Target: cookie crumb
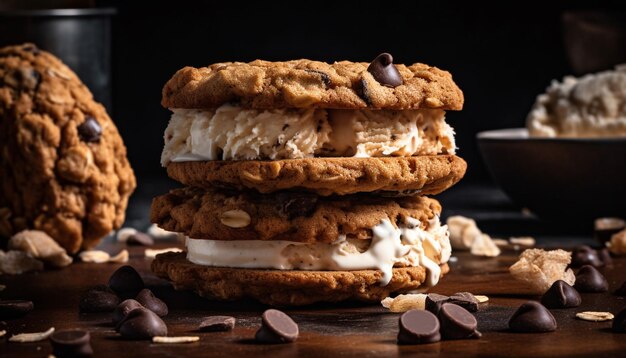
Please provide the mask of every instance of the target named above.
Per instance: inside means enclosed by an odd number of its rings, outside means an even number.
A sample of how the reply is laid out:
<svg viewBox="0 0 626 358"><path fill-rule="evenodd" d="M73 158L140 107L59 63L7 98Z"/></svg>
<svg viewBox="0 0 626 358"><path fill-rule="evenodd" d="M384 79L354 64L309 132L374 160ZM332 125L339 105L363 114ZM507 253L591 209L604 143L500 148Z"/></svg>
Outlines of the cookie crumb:
<svg viewBox="0 0 626 358"><path fill-rule="evenodd" d="M29 254L22 251L11 250L7 252L0 251L0 272L8 274L21 274L27 272L43 270L44 266L43 262L34 258Z"/></svg>
<svg viewBox="0 0 626 358"><path fill-rule="evenodd" d="M60 268L70 265L73 261L71 257L67 255L66 250L60 246L57 242L46 233L38 230L24 230L12 236L8 244L9 249L21 251L28 253L34 258L39 259L54 267Z"/></svg>
<svg viewBox="0 0 626 358"><path fill-rule="evenodd" d="M539 294L545 293L556 280L563 280L571 286L575 283L575 277L573 271L567 268L571 261L571 252L565 251L560 249L548 251L541 249L527 249L520 255L519 260L510 267L509 270L512 276L519 281L526 283L529 287L532 293Z"/></svg>

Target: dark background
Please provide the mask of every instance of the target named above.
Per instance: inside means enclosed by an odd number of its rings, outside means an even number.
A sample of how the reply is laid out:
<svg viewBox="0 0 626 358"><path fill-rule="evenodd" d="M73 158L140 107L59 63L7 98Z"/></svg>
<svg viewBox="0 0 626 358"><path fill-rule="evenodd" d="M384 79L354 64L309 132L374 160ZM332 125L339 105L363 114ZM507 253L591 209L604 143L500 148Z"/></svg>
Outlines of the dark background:
<svg viewBox="0 0 626 358"><path fill-rule="evenodd" d="M140 179L166 175L159 163L163 141L161 137L171 113L160 105L161 88L176 70L184 66L202 66L221 61L282 60L305 58L331 62L341 60L370 61L381 52L390 52L397 63L423 62L450 71L465 95L465 108L460 112L448 112L447 119L457 132L458 154L468 161L469 167L465 181L490 181L489 176L483 165L475 140L476 133L490 129L524 126L525 118L535 99L553 79L561 79L564 75L609 68L614 64L611 59L601 63L577 64L568 50L573 44L598 43L595 39L587 41L575 33L566 47L563 18L567 13L604 10L611 14L623 12L626 6L618 1L540 1L492 2L460 1L456 2L394 1L375 2L355 1L278 2L161 0L146 2L117 0L97 1L67 0L65 6L85 5L117 8L117 15L112 17L111 57L112 93L111 115L125 140L130 160ZM582 55L603 59L603 49L583 47ZM42 2L32 1L13 1L13 6L35 3L40 7ZM600 19L600 28L611 23Z"/></svg>

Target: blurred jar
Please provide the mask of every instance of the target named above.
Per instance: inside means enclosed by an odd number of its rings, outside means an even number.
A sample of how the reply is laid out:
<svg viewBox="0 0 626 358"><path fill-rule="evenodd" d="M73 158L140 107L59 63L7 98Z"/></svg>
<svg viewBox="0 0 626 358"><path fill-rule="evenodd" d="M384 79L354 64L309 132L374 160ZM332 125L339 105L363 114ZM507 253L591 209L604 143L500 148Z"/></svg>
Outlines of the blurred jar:
<svg viewBox="0 0 626 358"><path fill-rule="evenodd" d="M626 63L626 13L600 11L602 10L592 10L588 11L577 11L565 12L562 17L564 41L566 53L572 69L576 75L580 75L603 70L613 69L617 64Z"/></svg>
<svg viewBox="0 0 626 358"><path fill-rule="evenodd" d="M106 107L109 113L112 113L111 78L111 28L112 16L117 12L113 8L42 8L40 7L55 5L60 7L71 6L89 6L91 1L30 1L9 1L0 6L0 46L4 46L30 42L60 58L64 62L75 72L92 92L95 99Z"/></svg>

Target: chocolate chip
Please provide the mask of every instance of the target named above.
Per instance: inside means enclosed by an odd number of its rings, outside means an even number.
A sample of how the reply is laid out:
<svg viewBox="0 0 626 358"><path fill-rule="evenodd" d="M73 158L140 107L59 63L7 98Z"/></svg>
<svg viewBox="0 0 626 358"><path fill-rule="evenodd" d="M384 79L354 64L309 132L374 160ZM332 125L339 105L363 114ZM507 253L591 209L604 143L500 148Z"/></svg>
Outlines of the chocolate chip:
<svg viewBox="0 0 626 358"><path fill-rule="evenodd" d="M331 83L331 79L330 79L329 75L324 72L317 70L309 69L305 69L306 72L318 74L321 78L322 82L324 83L327 88L330 87Z"/></svg>
<svg viewBox="0 0 626 358"><path fill-rule="evenodd" d="M442 295L434 293L429 293L426 298L425 301L425 309L429 311L435 315L438 315L442 305L448 302L450 298L447 296Z"/></svg>
<svg viewBox="0 0 626 358"><path fill-rule="evenodd" d="M464 308L455 304L449 303L444 303L441 307L438 316L441 327L440 331L443 339L458 339L479 338L483 335L477 330L477 322L474 316Z"/></svg>
<svg viewBox="0 0 626 358"><path fill-rule="evenodd" d="M626 281L624 281L620 287L613 293L618 296L626 297Z"/></svg>
<svg viewBox="0 0 626 358"><path fill-rule="evenodd" d="M621 310L617 315L616 314L613 320L612 327L613 332L622 333L626 333L626 309Z"/></svg>
<svg viewBox="0 0 626 358"><path fill-rule="evenodd" d="M564 281L562 280L557 280L552 285L544 294L541 300L541 304L548 308L567 308L579 306L582 302L581 297L577 290Z"/></svg>
<svg viewBox="0 0 626 358"><path fill-rule="evenodd" d="M168 308L166 304L161 300L155 296L151 290L147 289L143 289L138 294L135 299L138 302L146 308L152 311L161 317L168 315Z"/></svg>
<svg viewBox="0 0 626 358"><path fill-rule="evenodd" d="M605 247L605 248L596 251L599 259L602 263L604 265L612 265L613 262L609 249Z"/></svg>
<svg viewBox="0 0 626 358"><path fill-rule="evenodd" d="M581 267L576 276L576 280L574 286L579 292L595 293L604 292L608 291L608 283L605 277L594 267L589 265L584 265L586 266Z"/></svg>
<svg viewBox="0 0 626 358"><path fill-rule="evenodd" d="M84 122L77 127L79 135L82 141L87 142L99 142L102 133L102 129L100 125L95 118L91 117L87 117Z"/></svg>
<svg viewBox="0 0 626 358"><path fill-rule="evenodd" d="M128 339L137 340L150 339L155 336L167 336L167 326L161 318L153 312L145 308L136 308L128 313L125 319L120 323L119 332L121 336Z"/></svg>
<svg viewBox="0 0 626 358"><path fill-rule="evenodd" d="M229 331L233 329L237 320L233 317L229 316L211 316L204 319L199 325L198 330L208 332L225 331Z"/></svg>
<svg viewBox="0 0 626 358"><path fill-rule="evenodd" d="M280 206L279 209L279 213L291 220L297 217L306 217L313 213L317 204L318 196L313 194L297 193L278 193L276 198Z"/></svg>
<svg viewBox="0 0 626 358"><path fill-rule="evenodd" d="M401 315L399 322L399 332L397 338L398 344L424 344L437 342L441 340L441 336L439 331L440 327L439 321L433 313L425 310L410 310Z"/></svg>
<svg viewBox="0 0 626 358"><path fill-rule="evenodd" d="M295 341L297 339L299 332L298 326L288 315L281 311L274 309L267 309L262 316L262 324L260 328L256 333L255 340L261 343L268 343L272 344L279 343L287 343Z"/></svg>
<svg viewBox="0 0 626 358"><path fill-rule="evenodd" d="M127 241L126 241L128 245L133 245L152 246L154 243L154 239L149 235L145 233L137 231L131 235L128 236Z"/></svg>
<svg viewBox="0 0 626 358"><path fill-rule="evenodd" d="M571 267L580 267L584 265L591 265L597 267L604 265L598 257L596 250L595 250L588 246L583 245L577 247L573 250L572 254Z"/></svg>
<svg viewBox="0 0 626 358"><path fill-rule="evenodd" d="M128 265L125 265L116 270L110 277L108 285L114 291L122 298L133 298L144 288L144 284L143 280L137 271L132 267Z"/></svg>
<svg viewBox="0 0 626 358"><path fill-rule="evenodd" d="M478 302L474 296L474 295L468 292L460 292L452 295L450 298L449 302L460 306L464 308L470 312L478 312Z"/></svg>
<svg viewBox="0 0 626 358"><path fill-rule="evenodd" d="M367 105L371 105L372 104L370 91L368 86L365 80L361 79L359 83L359 88L358 86L357 92L361 98L365 101Z"/></svg>
<svg viewBox="0 0 626 358"><path fill-rule="evenodd" d="M56 331L50 336L50 340L53 350L54 357L64 358L62 357L87 357L93 355L93 350L90 343L90 332L78 329L65 329L63 330Z"/></svg>
<svg viewBox="0 0 626 358"><path fill-rule="evenodd" d="M375 80L383 85L389 87L396 87L403 84L403 80L398 70L393 63L393 58L391 54L387 53L382 53L375 58L370 64L366 70L371 73Z"/></svg>
<svg viewBox="0 0 626 358"><path fill-rule="evenodd" d="M115 293L115 292L105 285L99 285L90 289L84 293L80 300L79 306L80 312L111 312L119 305L120 301L119 297Z"/></svg>
<svg viewBox="0 0 626 358"><path fill-rule="evenodd" d="M511 317L509 320L509 327L511 331L524 333L547 332L555 331L558 326L554 317L546 307L535 301L528 301L520 306Z"/></svg>
<svg viewBox="0 0 626 358"><path fill-rule="evenodd" d="M139 302L133 299L128 299L121 302L114 310L112 316L112 323L116 326L116 330L118 330L120 324L132 310L139 308L144 308Z"/></svg>
<svg viewBox="0 0 626 358"><path fill-rule="evenodd" d="M34 305L32 301L22 300L0 300L0 319L11 319L21 317L25 315L34 309Z"/></svg>

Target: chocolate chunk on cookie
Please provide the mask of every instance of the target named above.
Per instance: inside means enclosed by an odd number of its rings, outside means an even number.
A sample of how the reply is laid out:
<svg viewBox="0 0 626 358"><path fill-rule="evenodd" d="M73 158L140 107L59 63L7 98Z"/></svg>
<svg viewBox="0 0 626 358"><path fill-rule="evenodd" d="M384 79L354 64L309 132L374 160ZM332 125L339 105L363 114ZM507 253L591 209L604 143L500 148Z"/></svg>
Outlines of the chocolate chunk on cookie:
<svg viewBox="0 0 626 358"><path fill-rule="evenodd" d="M396 293L403 293L420 288L426 278L426 271L422 266L394 268L391 281L383 287L380 283L382 272L378 270L336 271L319 271L244 269L203 266L191 263L185 257L185 253L166 253L156 257L152 264L152 271L158 276L171 280L176 290L193 290L204 297L221 300L234 300L249 297L270 305L285 305L294 306L311 304L317 302L336 302L352 299L371 302L375 302ZM445 264L440 271L447 274L448 268Z"/></svg>
<svg viewBox="0 0 626 358"><path fill-rule="evenodd" d="M349 239L371 239L372 229L386 219L393 223L405 224L410 217L420 223L420 228L430 229L429 220L435 219L440 214L441 206L435 199L424 197L385 198L362 195L338 197L318 197L314 204L301 205L302 212L296 210L285 212L284 203L302 198L299 193L281 192L282 201L276 201L276 195L265 195L248 192L228 192L187 187L173 190L167 194L156 197L153 201L150 220L166 230L183 233L195 239L224 240L284 240L309 243L320 242L330 243L336 241L340 235L344 235Z"/></svg>
<svg viewBox="0 0 626 358"><path fill-rule="evenodd" d="M56 57L29 44L0 48L0 240L25 229L35 229L45 231L70 253L95 246L99 240L123 223L128 199L136 184L134 175L126 156L126 149L118 131L102 105L94 101L91 93L75 74Z"/></svg>
<svg viewBox="0 0 626 358"><path fill-rule="evenodd" d="M326 196L335 194L344 195L362 192L384 191L388 192L417 191L422 195L432 195L440 193L458 182L464 176L467 165L463 159L454 155L437 155L432 156L357 158L312 158L266 161L206 161L169 163L167 169L169 177L186 185L210 189L216 186L241 190L253 189L262 193L268 193L296 188Z"/></svg>
<svg viewBox="0 0 626 358"><path fill-rule="evenodd" d="M365 108L402 110L406 109L433 108L448 110L461 110L464 102L463 94L454 82L450 73L418 62L408 66L400 64L391 64L391 55L383 54L373 63L341 61L332 64L304 59L282 62L273 62L258 60L248 63L218 63L202 68L185 67L177 72L165 85L162 92L162 106L169 108L214 108L229 102L236 102L245 108L263 109L276 108L332 108L355 109Z"/></svg>

